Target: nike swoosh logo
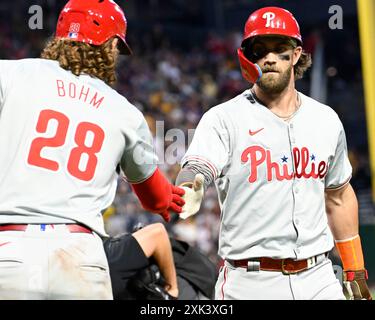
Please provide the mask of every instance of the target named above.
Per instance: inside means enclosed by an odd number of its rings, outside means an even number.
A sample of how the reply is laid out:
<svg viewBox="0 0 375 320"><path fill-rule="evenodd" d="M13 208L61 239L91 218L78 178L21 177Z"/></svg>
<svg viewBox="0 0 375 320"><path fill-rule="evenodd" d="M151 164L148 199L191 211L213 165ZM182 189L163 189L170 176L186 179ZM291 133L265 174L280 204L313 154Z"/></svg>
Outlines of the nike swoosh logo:
<svg viewBox="0 0 375 320"><path fill-rule="evenodd" d="M253 136L262 131L264 128L261 128L261 129L254 131L249 130L250 137L251 136Z"/></svg>
<svg viewBox="0 0 375 320"><path fill-rule="evenodd" d="M4 243L0 243L0 247L10 243L12 242L6 242Z"/></svg>

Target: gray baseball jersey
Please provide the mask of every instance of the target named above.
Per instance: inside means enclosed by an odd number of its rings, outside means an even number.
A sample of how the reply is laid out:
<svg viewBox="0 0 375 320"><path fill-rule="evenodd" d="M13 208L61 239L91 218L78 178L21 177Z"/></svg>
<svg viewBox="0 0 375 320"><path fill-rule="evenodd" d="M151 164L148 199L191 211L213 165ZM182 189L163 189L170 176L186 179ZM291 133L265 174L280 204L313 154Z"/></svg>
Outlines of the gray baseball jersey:
<svg viewBox="0 0 375 320"><path fill-rule="evenodd" d="M152 137L142 114L122 96L100 80L86 75L77 76L59 67L58 62L42 59L27 59L16 61L0 61L0 224L11 223L59 223L80 222L86 224L101 235L106 235L103 225L102 212L112 203L116 191L118 175L115 168L120 164L127 179L133 183L141 182L151 176L156 169L157 159L153 149Z"/></svg>
<svg viewBox="0 0 375 320"><path fill-rule="evenodd" d="M234 260L261 257L304 259L331 250L333 246L333 238L327 222L324 193L326 189L339 187L349 182L352 170L347 154L346 138L343 127L336 113L330 108L300 93L301 105L294 117L287 123L254 99L249 89L233 99L211 109L204 114L196 130L191 145L182 160L182 166L189 164L203 167L210 172L216 185L222 212L219 242L219 253L222 258Z"/></svg>

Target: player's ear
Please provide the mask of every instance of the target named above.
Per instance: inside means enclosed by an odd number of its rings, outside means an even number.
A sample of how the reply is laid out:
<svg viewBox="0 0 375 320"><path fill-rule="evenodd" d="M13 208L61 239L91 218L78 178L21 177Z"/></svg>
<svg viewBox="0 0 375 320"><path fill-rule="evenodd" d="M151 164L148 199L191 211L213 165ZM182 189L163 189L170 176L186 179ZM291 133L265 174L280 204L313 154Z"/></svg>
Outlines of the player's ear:
<svg viewBox="0 0 375 320"><path fill-rule="evenodd" d="M116 50L118 43L118 38L114 37L112 40L112 50Z"/></svg>
<svg viewBox="0 0 375 320"><path fill-rule="evenodd" d="M299 46L295 48L292 56L293 64L294 67L298 62L302 54L302 48L303 47Z"/></svg>

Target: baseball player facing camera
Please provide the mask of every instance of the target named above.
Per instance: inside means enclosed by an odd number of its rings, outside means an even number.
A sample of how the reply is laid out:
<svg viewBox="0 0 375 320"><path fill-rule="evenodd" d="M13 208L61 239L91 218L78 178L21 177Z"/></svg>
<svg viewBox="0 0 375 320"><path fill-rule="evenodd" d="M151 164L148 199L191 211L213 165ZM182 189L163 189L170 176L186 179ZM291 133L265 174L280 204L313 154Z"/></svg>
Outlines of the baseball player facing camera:
<svg viewBox="0 0 375 320"><path fill-rule="evenodd" d="M184 187L186 204L181 215L184 219L198 211L203 195L203 188L214 182L217 189L222 212L219 245L219 255L226 260L216 283L216 299L345 299L341 286L335 277L328 253L333 248L335 240L344 268L344 290L349 299L372 299L366 284L367 277L358 228L358 206L355 194L350 184L352 170L348 157L344 128L336 113L329 107L318 102L296 90L295 83L311 65L311 57L302 50L302 39L297 21L289 11L276 7L266 7L253 12L246 22L242 44L238 54L243 76L251 84L251 88L231 100L212 108L204 114L197 128L192 142L181 163L182 167L176 184Z"/></svg>
<svg viewBox="0 0 375 320"><path fill-rule="evenodd" d="M113 299L107 260L101 238L107 237L101 213L114 201L118 177L116 168L120 166L126 178L146 210L162 215L165 220L169 221L169 211L181 212L183 189L171 185L156 166L157 158L154 152L151 133L141 112L110 86L116 81L115 70L119 53L130 54L131 50L125 40L127 24L123 11L113 0L70 0L59 16L55 37L44 48L41 59L29 59L14 61L0 60L0 283L0 299Z"/></svg>

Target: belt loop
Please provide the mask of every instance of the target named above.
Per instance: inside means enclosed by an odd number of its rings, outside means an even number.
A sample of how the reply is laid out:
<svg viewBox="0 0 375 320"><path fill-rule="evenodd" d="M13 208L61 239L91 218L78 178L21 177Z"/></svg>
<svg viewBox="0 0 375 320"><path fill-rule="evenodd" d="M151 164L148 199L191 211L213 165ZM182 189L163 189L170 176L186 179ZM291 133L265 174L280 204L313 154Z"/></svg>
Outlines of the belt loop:
<svg viewBox="0 0 375 320"><path fill-rule="evenodd" d="M307 259L307 269L309 269L313 267L317 264L317 256L313 256L313 257Z"/></svg>
<svg viewBox="0 0 375 320"><path fill-rule="evenodd" d="M319 264L326 260L327 258L328 260L329 252L325 252L327 253L324 253L320 255L316 256L316 263Z"/></svg>

